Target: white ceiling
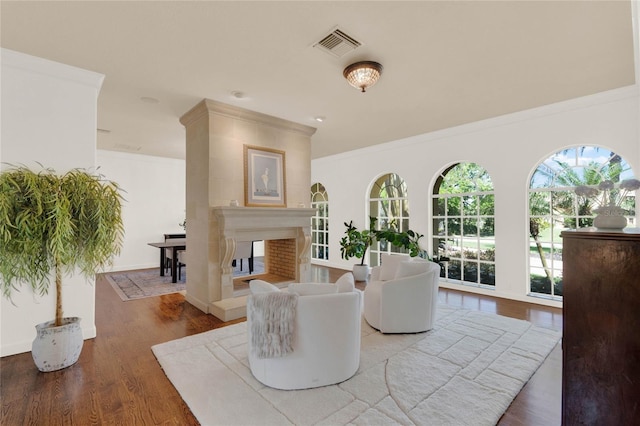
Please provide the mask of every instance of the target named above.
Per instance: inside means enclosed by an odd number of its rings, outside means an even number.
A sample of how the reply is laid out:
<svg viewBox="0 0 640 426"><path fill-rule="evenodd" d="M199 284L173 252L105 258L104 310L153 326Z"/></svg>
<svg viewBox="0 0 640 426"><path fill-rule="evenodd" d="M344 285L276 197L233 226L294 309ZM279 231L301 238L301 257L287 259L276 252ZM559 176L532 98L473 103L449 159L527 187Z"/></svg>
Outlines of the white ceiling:
<svg viewBox="0 0 640 426"><path fill-rule="evenodd" d="M634 54L631 5L629 1L406 1L314 1L253 2L243 1L87 1L1 1L0 7L2 47L106 74L98 102L98 127L110 133L98 132L98 148L184 159L184 129L178 118L205 97L311 126L318 129L312 140L312 158L316 158L590 94L634 84ZM385 68L380 82L365 93L359 93L342 78L342 68L361 59L381 62ZM336 26L362 43L360 48L338 59L312 46ZM314 122L315 115L327 117L323 123ZM245 93L244 99L234 98L233 91ZM157 103L144 102L145 97L158 99Z"/></svg>

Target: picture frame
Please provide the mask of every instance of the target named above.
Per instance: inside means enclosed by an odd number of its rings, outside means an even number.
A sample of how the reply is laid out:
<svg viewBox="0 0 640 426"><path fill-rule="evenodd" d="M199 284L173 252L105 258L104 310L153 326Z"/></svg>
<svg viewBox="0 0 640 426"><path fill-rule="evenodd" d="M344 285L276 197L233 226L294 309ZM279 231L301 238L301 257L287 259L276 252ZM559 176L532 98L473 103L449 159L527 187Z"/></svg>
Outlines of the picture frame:
<svg viewBox="0 0 640 426"><path fill-rule="evenodd" d="M286 207L286 183L285 152L268 148L248 145L244 145L244 182L245 206L254 207Z"/></svg>

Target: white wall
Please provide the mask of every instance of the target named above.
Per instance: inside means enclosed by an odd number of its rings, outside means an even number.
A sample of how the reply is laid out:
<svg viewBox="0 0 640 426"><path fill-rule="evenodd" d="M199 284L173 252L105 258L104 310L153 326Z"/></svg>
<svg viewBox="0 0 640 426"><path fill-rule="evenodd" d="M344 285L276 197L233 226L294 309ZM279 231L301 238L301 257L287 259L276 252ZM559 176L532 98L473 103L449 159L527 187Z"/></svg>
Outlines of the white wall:
<svg viewBox="0 0 640 426"><path fill-rule="evenodd" d="M0 152L0 160L7 163L20 164L39 169L36 161L61 173L73 168L93 168L96 164L97 97L103 81L103 75L11 51L3 48L1 54L1 96L2 106ZM1 346L0 355L4 356L31 350L31 344L36 335L35 324L52 320L55 315L55 286L52 282L51 290L48 295L41 297L33 294L28 285L13 294L13 304L3 297L1 303ZM95 290L92 279L88 284L80 275L63 277L63 300L64 316L81 316L84 339L95 337Z"/></svg>
<svg viewBox="0 0 640 426"><path fill-rule="evenodd" d="M38 167L36 161L62 172L75 167L95 168L109 179L115 181L125 190L123 212L125 238L121 254L114 259L112 270L123 270L158 267L159 250L146 244L155 241L162 241L164 233L185 232L179 225L185 218L185 161L143 155L96 150L97 96L104 77L98 74L2 49L2 130L0 143L0 161ZM34 295L27 287L13 295L14 306L6 299L2 299L0 344L1 356L30 351L36 324L53 319L55 310L55 296L53 287L49 295L42 297ZM94 280L88 283L80 276L64 277L63 302L65 316L81 316L84 338L96 337L95 319L95 295Z"/></svg>
<svg viewBox="0 0 640 426"><path fill-rule="evenodd" d="M127 153L99 150L97 160L99 171L109 179L118 183L126 192L123 194L126 200L123 206L123 218L125 230L125 240L120 255L114 259L113 270L126 270L159 267L159 250L146 243L162 241L164 233L183 233L184 231L179 225L185 218L185 161L181 160Z"/></svg>
<svg viewBox="0 0 640 426"><path fill-rule="evenodd" d="M366 199L373 181L381 175L391 172L399 174L407 183L410 208L410 228L426 235L420 242L427 248L431 238L430 211L430 191L436 177L445 167L458 162L476 162L490 173L495 188L496 244L496 290L481 290L454 284L444 286L530 302L561 306L560 302L552 302L526 295L527 284L528 223L526 218L528 181L539 162L563 148L582 145L599 145L610 149L621 155L634 169L636 176L640 175L640 152L638 132L638 90L635 86L444 130L312 161L312 182L322 183L328 192L330 208L330 260L321 264L350 270L354 260L341 260L339 241L345 229L343 223L352 220L359 229L368 226Z"/></svg>

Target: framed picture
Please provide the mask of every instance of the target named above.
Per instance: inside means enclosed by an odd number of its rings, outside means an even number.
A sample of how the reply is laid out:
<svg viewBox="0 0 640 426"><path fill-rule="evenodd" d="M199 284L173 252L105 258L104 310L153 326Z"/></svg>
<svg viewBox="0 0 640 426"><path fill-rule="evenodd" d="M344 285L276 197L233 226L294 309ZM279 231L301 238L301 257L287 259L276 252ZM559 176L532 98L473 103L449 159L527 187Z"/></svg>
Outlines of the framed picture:
<svg viewBox="0 0 640 426"><path fill-rule="evenodd" d="M286 207L285 152L262 147L244 145L244 162L245 206L262 207Z"/></svg>

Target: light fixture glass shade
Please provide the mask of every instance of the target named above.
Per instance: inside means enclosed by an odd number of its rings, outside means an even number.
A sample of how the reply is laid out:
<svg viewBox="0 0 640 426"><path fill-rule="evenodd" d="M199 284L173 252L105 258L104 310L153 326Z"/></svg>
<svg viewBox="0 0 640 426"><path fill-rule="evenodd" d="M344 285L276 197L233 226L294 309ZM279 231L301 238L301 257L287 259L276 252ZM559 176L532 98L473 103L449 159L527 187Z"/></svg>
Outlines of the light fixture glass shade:
<svg viewBox="0 0 640 426"><path fill-rule="evenodd" d="M359 89L363 92L368 88L374 85L378 81L383 69L382 65L376 62L370 61L362 61L350 65L345 68L343 72L343 75L352 86Z"/></svg>

